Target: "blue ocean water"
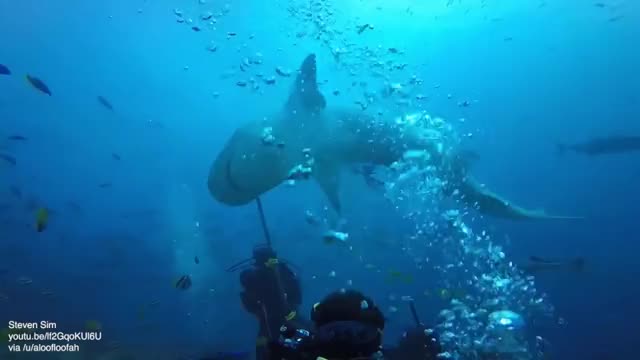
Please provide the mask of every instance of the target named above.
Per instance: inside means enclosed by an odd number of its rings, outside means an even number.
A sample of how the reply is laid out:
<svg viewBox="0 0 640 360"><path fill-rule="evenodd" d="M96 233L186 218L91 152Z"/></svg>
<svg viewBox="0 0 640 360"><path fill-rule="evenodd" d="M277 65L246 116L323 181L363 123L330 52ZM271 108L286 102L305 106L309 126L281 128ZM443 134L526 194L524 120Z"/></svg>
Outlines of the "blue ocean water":
<svg viewBox="0 0 640 360"><path fill-rule="evenodd" d="M639 162L637 152L593 157L570 153L556 155L556 143L578 143L600 136L640 134L640 77L636 34L640 33L640 4L632 1L410 1L234 1L162 0L93 2L73 0L0 2L0 63L11 69L11 75L0 75L0 153L15 159L15 164L0 158L0 330L11 321L51 321L69 333L87 328L87 322L99 322L104 340L82 344L86 358L179 358L223 351L254 351L258 324L240 305L238 275L224 269L250 256L253 245L265 241L255 206L230 207L213 200L206 186L210 165L238 126L265 117L282 107L292 87L296 69L308 53L317 54L319 85L329 104L356 107L392 83L418 82L409 103L371 102L367 110L392 114L424 111L452 122L460 134L472 134L464 143L480 155L470 172L494 191L526 208L543 208L553 214L583 216L585 220L516 222L486 218L475 231L490 231L510 261L520 264L533 255L554 258L584 257L585 272L552 271L536 275L536 286L555 308L552 316L532 319L529 331L549 341L551 359L634 359L640 321L637 230ZM415 228L381 192L368 188L361 178L345 169L341 194L351 247L329 246L322 241L323 228L309 225L304 212L333 217L327 200L314 181L279 187L261 197L277 253L297 267L303 290L302 315L329 291L353 287L375 298L389 320L384 342L393 343L412 319L401 296L412 296L425 322L434 323L449 301L441 296L443 275L427 266L417 267L405 240ZM24 80L27 74L42 79L53 93L49 97ZM183 292L173 285L182 274L190 274L194 286ZM49 209L46 230L35 231L38 209ZM389 271L411 274L413 281L389 281ZM436 263L442 255L438 247L423 249ZM2 343L1 358L29 358L24 354L9 353ZM273 86L261 80L257 73L277 77ZM295 72L290 78L277 75L277 67ZM53 359L72 355L59 353L33 355ZM112 111L96 100L99 95L110 101ZM260 64L244 62L259 57Z"/></svg>

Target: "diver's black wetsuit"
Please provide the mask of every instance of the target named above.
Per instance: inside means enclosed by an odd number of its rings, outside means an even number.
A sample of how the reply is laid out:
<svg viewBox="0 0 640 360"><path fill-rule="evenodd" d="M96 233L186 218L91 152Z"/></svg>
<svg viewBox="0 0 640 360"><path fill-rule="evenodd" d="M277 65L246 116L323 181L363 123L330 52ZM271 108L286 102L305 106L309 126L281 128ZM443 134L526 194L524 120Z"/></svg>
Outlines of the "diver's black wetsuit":
<svg viewBox="0 0 640 360"><path fill-rule="evenodd" d="M414 326L405 332L400 339L397 346L384 351L384 360L436 360L438 355L442 350L441 346L437 338L434 334L429 335L425 333L425 328L421 326Z"/></svg>
<svg viewBox="0 0 640 360"><path fill-rule="evenodd" d="M409 328L400 339L397 346L389 348L381 346L385 320L383 315L372 299L355 290L333 292L314 306L311 312L314 327L301 330L293 328L289 325L281 327L280 338L269 343L271 360L316 360L318 356L328 359L355 359L414 360L436 360L442 349L436 334L427 331L415 316L417 325Z"/></svg>
<svg viewBox="0 0 640 360"><path fill-rule="evenodd" d="M282 261L268 266L269 261L277 258L275 253L270 247L254 250L254 266L241 272L240 281L244 289L241 294L242 304L246 310L256 316L259 322L258 340L256 344L256 360L267 359L266 341L279 336L280 326L285 322L288 315L297 310L302 301L301 289L298 279L292 270Z"/></svg>

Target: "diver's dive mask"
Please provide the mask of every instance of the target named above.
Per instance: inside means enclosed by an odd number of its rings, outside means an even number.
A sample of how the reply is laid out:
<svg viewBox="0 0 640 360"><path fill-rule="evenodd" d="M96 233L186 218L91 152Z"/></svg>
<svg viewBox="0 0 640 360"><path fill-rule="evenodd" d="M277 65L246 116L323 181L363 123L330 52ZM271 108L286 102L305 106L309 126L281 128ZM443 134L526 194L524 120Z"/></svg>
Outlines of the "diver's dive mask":
<svg viewBox="0 0 640 360"><path fill-rule="evenodd" d="M381 350L382 331L372 325L354 321L336 321L321 326L313 333L303 329L298 329L285 325L280 328L279 346L286 349L289 356L284 356L287 360L310 359L314 360L319 359L374 359L376 354Z"/></svg>

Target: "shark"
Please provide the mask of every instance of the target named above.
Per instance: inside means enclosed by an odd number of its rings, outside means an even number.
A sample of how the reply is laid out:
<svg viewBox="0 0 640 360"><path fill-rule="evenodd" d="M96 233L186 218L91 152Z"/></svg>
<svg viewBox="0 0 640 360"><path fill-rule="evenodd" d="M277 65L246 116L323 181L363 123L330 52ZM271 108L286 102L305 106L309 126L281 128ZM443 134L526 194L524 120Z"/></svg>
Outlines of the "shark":
<svg viewBox="0 0 640 360"><path fill-rule="evenodd" d="M405 126L369 115L359 108L339 107L328 107L326 99L318 88L316 55L310 53L303 61L298 71L289 95L283 106L271 115L260 120L250 121L236 129L212 163L208 177L208 190L215 200L229 206L242 206L253 201L291 178L293 169L307 163L311 169L307 176L317 182L334 210L340 215L342 207L340 199L341 168L363 164L389 166L400 158L410 149L420 149L433 155L435 163L444 163L448 159L438 150L438 146L424 129L414 126ZM515 220L538 219L568 219L576 217L550 215L541 210L531 210L517 206L480 185L469 176L458 176L457 187L462 199L482 213L496 217Z"/></svg>
<svg viewBox="0 0 640 360"><path fill-rule="evenodd" d="M561 155L562 154L569 150L581 154L593 157L601 155L616 154L640 151L640 136L628 135L615 135L617 136L601 137L591 139L585 142L567 145L565 144L556 144L556 152Z"/></svg>
<svg viewBox="0 0 640 360"><path fill-rule="evenodd" d="M582 257L578 257L567 259L562 259L544 258L536 256L530 256L528 262L521 265L520 267L527 273L536 273L548 271L562 271L583 272L585 269L585 259Z"/></svg>

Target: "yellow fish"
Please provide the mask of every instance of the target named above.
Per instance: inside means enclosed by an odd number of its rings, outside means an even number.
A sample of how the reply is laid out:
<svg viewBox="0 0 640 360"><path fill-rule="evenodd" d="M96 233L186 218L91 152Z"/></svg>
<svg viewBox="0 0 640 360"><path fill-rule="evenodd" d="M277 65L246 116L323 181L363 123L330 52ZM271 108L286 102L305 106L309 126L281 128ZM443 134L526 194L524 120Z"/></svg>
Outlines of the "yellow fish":
<svg viewBox="0 0 640 360"><path fill-rule="evenodd" d="M265 266L270 268L274 268L279 262L280 261L276 258L270 258L265 262Z"/></svg>
<svg viewBox="0 0 640 360"><path fill-rule="evenodd" d="M45 230L47 226L49 213L47 209L45 208L39 208L36 213L36 221L35 225L37 232L41 232Z"/></svg>
<svg viewBox="0 0 640 360"><path fill-rule="evenodd" d="M438 294L442 299L447 301L453 299L457 299L462 298L466 295L463 289L447 289L443 288L438 291Z"/></svg>
<svg viewBox="0 0 640 360"><path fill-rule="evenodd" d="M256 338L256 345L259 346L263 346L267 345L268 341L269 340L265 337L263 336Z"/></svg>
<svg viewBox="0 0 640 360"><path fill-rule="evenodd" d="M413 279L413 277L409 274L405 274L401 272L393 270L390 270L389 273L391 279L397 279L402 281L406 283L412 283Z"/></svg>
<svg viewBox="0 0 640 360"><path fill-rule="evenodd" d="M285 318L288 322L289 321L293 320L296 316L297 315L296 311L291 311L290 313L285 316Z"/></svg>
<svg viewBox="0 0 640 360"><path fill-rule="evenodd" d="M99 322L95 320L89 320L85 322L85 330L90 331L98 331L102 330L102 324Z"/></svg>
<svg viewBox="0 0 640 360"><path fill-rule="evenodd" d="M442 288L444 289L440 289L438 292L439 295L442 299L447 300L451 298L451 294L449 290Z"/></svg>

